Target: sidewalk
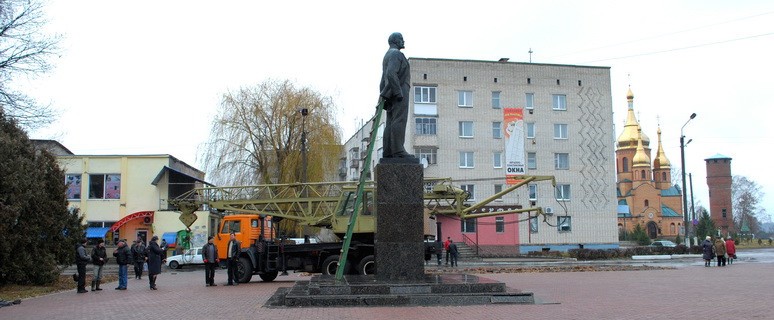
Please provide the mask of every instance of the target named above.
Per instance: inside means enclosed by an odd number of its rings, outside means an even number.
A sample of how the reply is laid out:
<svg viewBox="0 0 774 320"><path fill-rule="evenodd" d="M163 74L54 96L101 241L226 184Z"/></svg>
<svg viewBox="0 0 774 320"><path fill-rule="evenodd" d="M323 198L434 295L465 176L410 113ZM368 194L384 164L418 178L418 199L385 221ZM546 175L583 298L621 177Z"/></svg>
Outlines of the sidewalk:
<svg viewBox="0 0 774 320"><path fill-rule="evenodd" d="M670 270L488 274L481 276L504 282L510 288L533 292L539 305L489 305L448 307L408 307L267 309L261 307L279 287L291 287L295 281L310 278L299 274L278 277L274 282L266 283L255 277L252 282L233 287L225 286L226 272L218 270L215 277L218 287L204 287L204 271L192 268L175 271L165 270L158 278L158 291L149 291L147 279L139 280L129 279L128 291L113 290L115 283L104 284L105 291L97 293L76 294L74 290L25 300L20 305L0 308L0 319L67 319L134 318L175 319L198 318L267 319L370 319L599 319L772 319L774 315L765 302L772 295L770 281L760 281L774 275L774 263L736 263L726 267L689 266Z"/></svg>

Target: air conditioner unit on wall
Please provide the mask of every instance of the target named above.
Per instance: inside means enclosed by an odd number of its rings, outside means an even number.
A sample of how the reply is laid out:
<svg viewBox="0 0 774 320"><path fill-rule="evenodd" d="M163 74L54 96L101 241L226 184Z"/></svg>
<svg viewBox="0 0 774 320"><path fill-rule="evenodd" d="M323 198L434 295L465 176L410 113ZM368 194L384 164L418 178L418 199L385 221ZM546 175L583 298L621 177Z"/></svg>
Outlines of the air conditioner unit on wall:
<svg viewBox="0 0 774 320"><path fill-rule="evenodd" d="M554 211L552 207L546 207L545 206L544 211L545 214L550 216L553 215Z"/></svg>
<svg viewBox="0 0 774 320"><path fill-rule="evenodd" d="M153 219L152 218L148 216L149 217L144 217L143 220L143 224L149 225L153 223Z"/></svg>

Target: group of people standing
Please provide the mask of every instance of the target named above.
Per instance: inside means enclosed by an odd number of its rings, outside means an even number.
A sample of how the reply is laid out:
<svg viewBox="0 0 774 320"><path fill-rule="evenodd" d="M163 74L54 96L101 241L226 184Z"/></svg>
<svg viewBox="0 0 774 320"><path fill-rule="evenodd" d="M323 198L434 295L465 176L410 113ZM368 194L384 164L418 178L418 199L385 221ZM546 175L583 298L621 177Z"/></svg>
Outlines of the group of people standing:
<svg viewBox="0 0 774 320"><path fill-rule="evenodd" d="M443 247L443 251L438 245L436 249L437 263L438 266L441 266L443 252L445 252L445 265L447 266L451 265L453 267L457 266L457 262L459 257L459 252L457 246L450 237L446 237L448 238L442 243ZM441 239L438 239L436 243L440 243Z"/></svg>
<svg viewBox="0 0 774 320"><path fill-rule="evenodd" d="M705 261L705 267L711 267L711 259L717 259L717 267L726 266L727 262L730 266L736 258L736 254L735 242L730 236L726 239L719 237L713 242L711 236L707 236L702 244L703 254L703 258Z"/></svg>
<svg viewBox="0 0 774 320"><path fill-rule="evenodd" d="M213 286L217 286L214 281L214 277L215 271L220 262L219 255L217 247L214 243L214 237L209 235L208 241L202 248L201 253L205 267L205 281L207 287ZM237 240L234 232L230 232L230 240L227 246L227 253L226 257L228 277L227 286L238 285L237 269L238 269L239 254L241 250L241 242Z"/></svg>
<svg viewBox="0 0 774 320"><path fill-rule="evenodd" d="M161 273L161 264L166 261L166 250L158 244L158 236L153 236L147 247L142 239L138 237L131 247L128 246L125 239L119 240L113 254L118 265L118 286L115 290L126 290L128 282L128 265L133 264L135 272L135 279L141 279L146 263L148 272L149 285L151 290L157 290L156 281L157 275ZM102 271L108 259L103 239L97 240L97 244L89 255L86 250L87 239L83 238L76 248L76 258L77 274L73 276L77 284L77 293L90 292L85 288L86 266L90 261L94 266L94 275L91 284L91 291L101 291Z"/></svg>

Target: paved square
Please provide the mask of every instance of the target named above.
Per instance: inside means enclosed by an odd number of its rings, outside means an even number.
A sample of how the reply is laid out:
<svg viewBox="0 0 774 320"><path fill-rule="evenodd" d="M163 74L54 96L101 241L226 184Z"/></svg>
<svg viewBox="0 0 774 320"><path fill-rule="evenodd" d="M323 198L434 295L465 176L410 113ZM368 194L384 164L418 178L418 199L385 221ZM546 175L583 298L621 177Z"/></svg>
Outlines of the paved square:
<svg viewBox="0 0 774 320"><path fill-rule="evenodd" d="M582 272L494 274L479 275L504 282L510 287L534 293L539 305L492 305L437 307L308 308L290 308L270 309L261 307L279 287L290 287L295 280L310 278L296 274L278 277L273 283L263 283L256 276L253 282L232 287L226 285L226 272L220 269L216 275L217 287L205 287L203 270L164 271L158 278L159 291L150 291L146 280L129 280L128 291L113 290L116 283L109 283L103 286L107 290L97 293L76 294L74 290L25 300L20 305L0 308L0 319L196 319L219 318L242 319L293 319L297 320L318 319L515 319L774 319L769 302L774 296L771 277L774 272L774 263L736 263L731 266L706 268L702 266L688 266L672 270Z"/></svg>

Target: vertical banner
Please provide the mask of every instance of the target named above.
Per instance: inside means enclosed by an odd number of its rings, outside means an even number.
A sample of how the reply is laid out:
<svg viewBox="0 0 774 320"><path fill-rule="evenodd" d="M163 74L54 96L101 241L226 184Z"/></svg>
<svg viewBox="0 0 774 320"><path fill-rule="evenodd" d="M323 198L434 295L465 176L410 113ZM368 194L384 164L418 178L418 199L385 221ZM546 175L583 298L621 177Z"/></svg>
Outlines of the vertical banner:
<svg viewBox="0 0 774 320"><path fill-rule="evenodd" d="M525 144L524 125L523 108L504 108L505 139L506 143L505 149L506 175L506 183L510 185L518 183L519 177L525 175L525 159L524 142Z"/></svg>

